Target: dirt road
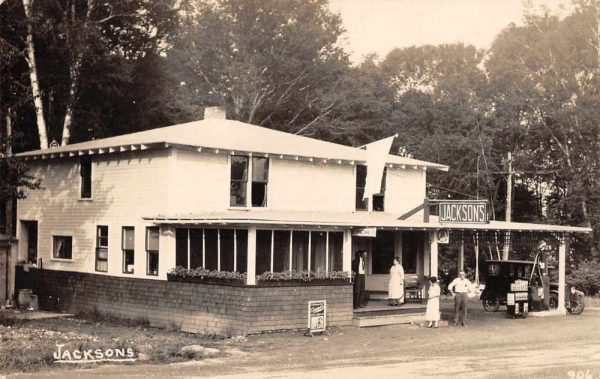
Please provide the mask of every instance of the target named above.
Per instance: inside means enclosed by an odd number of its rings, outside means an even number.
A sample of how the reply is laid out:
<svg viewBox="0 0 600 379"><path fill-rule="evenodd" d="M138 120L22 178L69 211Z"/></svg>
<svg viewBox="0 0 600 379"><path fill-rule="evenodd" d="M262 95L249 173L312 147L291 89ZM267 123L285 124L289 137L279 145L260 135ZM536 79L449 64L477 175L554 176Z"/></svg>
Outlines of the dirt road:
<svg viewBox="0 0 600 379"><path fill-rule="evenodd" d="M508 319L503 312L485 313L477 303L472 303L469 326L432 329L409 325L366 328L347 327L333 330L331 336L305 337L300 332L253 336L240 346L233 345L221 346L228 354L223 358L159 366L153 365L104 366L85 370L65 370L42 373L26 377L150 377L283 378L296 377L329 378L335 377L368 379L375 375L379 378L408 378L428 376L444 377L513 377L600 378L600 310L588 309L580 316L516 319ZM451 316L447 303L444 308L444 318Z"/></svg>

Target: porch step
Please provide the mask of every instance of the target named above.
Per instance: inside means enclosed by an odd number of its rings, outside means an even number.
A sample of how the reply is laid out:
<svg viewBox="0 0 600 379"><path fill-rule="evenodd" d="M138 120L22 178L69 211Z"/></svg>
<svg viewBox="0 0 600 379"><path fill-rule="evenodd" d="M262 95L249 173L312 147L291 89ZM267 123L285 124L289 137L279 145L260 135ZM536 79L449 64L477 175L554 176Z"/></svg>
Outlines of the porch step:
<svg viewBox="0 0 600 379"><path fill-rule="evenodd" d="M404 314L379 315L373 316L362 315L358 316L355 315L353 319L353 325L359 327L366 327L379 326L401 324L406 324L423 323L425 320L425 312L420 313Z"/></svg>
<svg viewBox="0 0 600 379"><path fill-rule="evenodd" d="M353 324L359 327L377 326L399 324L406 324L423 322L425 319L425 313L426 309L425 305L411 303L396 307L389 306L386 301L376 301L371 298L366 308L354 309Z"/></svg>

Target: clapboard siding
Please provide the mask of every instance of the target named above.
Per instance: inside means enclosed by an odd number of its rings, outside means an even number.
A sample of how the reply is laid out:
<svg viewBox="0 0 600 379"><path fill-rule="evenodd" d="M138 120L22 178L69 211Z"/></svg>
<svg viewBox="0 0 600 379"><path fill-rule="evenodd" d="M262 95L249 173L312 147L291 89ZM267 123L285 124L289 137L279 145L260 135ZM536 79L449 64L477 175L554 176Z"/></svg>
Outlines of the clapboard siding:
<svg viewBox="0 0 600 379"><path fill-rule="evenodd" d="M19 220L38 220L38 257L43 259L44 268L89 272L95 272L95 242L97 225L109 225L109 275L122 275L121 226L135 226L135 276L146 276L145 235L145 226L149 225L142 220L143 216L166 213L169 186L168 179L169 151L148 151L144 152L92 156L92 200L80 200L79 158L54 159L30 164L32 175L42 179L43 189L30 192L27 198L19 202L18 215ZM52 235L67 235L73 237L73 258L71 262L52 260ZM26 257L26 243L20 243L20 257Z"/></svg>

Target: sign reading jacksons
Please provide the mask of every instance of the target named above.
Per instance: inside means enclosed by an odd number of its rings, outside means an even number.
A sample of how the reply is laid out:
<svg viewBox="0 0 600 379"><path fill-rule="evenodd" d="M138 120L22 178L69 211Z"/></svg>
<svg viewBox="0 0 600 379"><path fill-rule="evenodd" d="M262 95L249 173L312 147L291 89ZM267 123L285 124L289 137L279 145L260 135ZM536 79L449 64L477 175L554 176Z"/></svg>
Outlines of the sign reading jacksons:
<svg viewBox="0 0 600 379"><path fill-rule="evenodd" d="M440 223L489 223L488 210L487 211L488 203L485 201L443 201L439 203L439 219Z"/></svg>

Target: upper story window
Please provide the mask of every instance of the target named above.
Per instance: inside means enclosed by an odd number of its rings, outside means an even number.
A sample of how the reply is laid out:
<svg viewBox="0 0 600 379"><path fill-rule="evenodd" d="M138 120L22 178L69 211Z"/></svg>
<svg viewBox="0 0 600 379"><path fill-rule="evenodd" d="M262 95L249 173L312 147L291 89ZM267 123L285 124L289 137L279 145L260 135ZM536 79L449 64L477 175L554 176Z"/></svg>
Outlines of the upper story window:
<svg viewBox="0 0 600 379"><path fill-rule="evenodd" d="M387 168L384 168L384 170L382 178L381 189L380 193L376 194L373 195L373 211L377 211L382 212L384 211L385 195L386 186Z"/></svg>
<svg viewBox="0 0 600 379"><path fill-rule="evenodd" d="M356 210L369 210L369 199L363 199L366 184L367 166L361 165L356 165ZM383 212L384 210L386 184L387 168L384 168L381 185L381 190L379 193L372 195L372 207L373 211L379 211Z"/></svg>
<svg viewBox="0 0 600 379"><path fill-rule="evenodd" d="M368 210L368 199L363 199L365 188L366 183L367 167L363 165L357 165L356 168L356 210Z"/></svg>
<svg viewBox="0 0 600 379"><path fill-rule="evenodd" d="M53 258L62 259L72 259L72 236L53 236Z"/></svg>
<svg viewBox="0 0 600 379"><path fill-rule="evenodd" d="M267 189L269 169L269 162L268 158L260 157L253 157L252 162L252 207L267 207Z"/></svg>
<svg viewBox="0 0 600 379"><path fill-rule="evenodd" d="M83 199L92 199L92 162L90 156L82 156L80 162L80 170L81 182L80 187L81 191L80 196Z"/></svg>
<svg viewBox="0 0 600 379"><path fill-rule="evenodd" d="M247 207L249 198L251 207L267 207L267 191L269 172L269 159L265 157L254 157L251 159L246 156L237 156L233 155L231 159L230 206L239 207ZM250 187L248 184L249 172L252 172Z"/></svg>

